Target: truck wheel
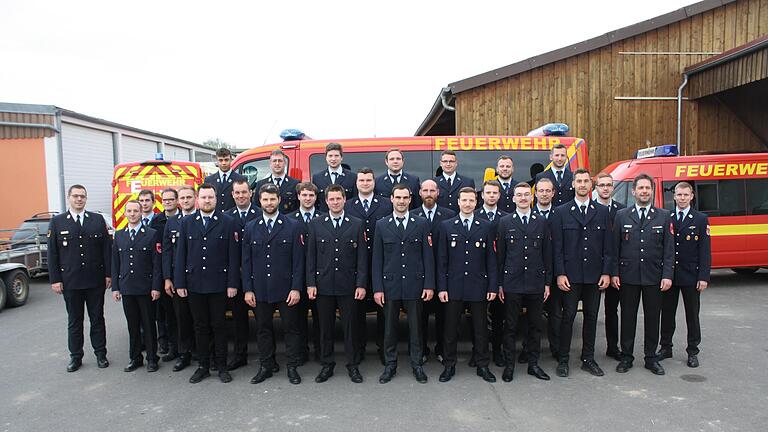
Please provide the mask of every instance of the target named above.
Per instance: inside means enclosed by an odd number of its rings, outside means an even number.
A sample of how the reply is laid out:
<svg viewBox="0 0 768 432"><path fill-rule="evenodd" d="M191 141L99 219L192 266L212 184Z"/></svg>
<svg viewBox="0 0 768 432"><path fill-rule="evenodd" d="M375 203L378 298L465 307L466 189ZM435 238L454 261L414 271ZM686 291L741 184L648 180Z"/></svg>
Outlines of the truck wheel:
<svg viewBox="0 0 768 432"><path fill-rule="evenodd" d="M1 312L4 308L6 304L7 298L6 288L4 283L1 278L0 281L0 310Z"/></svg>
<svg viewBox="0 0 768 432"><path fill-rule="evenodd" d="M760 269L757 267L746 267L744 268L732 268L732 272L733 271L738 274L743 275L749 275L754 273L758 271Z"/></svg>
<svg viewBox="0 0 768 432"><path fill-rule="evenodd" d="M3 277L6 287L5 291L7 294L7 305L10 307L17 307L25 304L29 295L29 277L21 270L17 269L10 272Z"/></svg>

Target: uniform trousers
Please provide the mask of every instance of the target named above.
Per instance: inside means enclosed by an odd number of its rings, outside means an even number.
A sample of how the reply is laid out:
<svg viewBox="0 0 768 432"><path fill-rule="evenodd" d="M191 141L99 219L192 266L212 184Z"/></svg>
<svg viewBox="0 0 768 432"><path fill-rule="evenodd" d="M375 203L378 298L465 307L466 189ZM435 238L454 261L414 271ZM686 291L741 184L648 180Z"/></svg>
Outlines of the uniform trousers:
<svg viewBox="0 0 768 432"><path fill-rule="evenodd" d="M621 352L623 360L631 362L635 359L633 355L637 321L637 315L640 302L642 297L644 319L644 354L646 362L657 361L656 352L659 340L659 327L662 295L659 285L640 285L622 284L619 291L621 310Z"/></svg>
<svg viewBox="0 0 768 432"><path fill-rule="evenodd" d="M72 359L82 359L84 342L84 315L87 307L90 324L90 341L96 355L106 355L106 333L104 315L104 288L93 288L91 289L64 289L63 296L68 316L68 348Z"/></svg>
<svg viewBox="0 0 768 432"><path fill-rule="evenodd" d="M687 331L687 348L686 350L689 355L699 355L699 345L701 341L701 332L699 316L700 306L700 294L695 285L674 285L667 291L662 293L661 336L661 345L662 349L671 349L673 345L672 340L676 327L676 312L679 300L680 293L682 293Z"/></svg>
<svg viewBox="0 0 768 432"><path fill-rule="evenodd" d="M409 332L409 352L411 367L422 366L423 350L423 325L422 321L423 305L423 300L418 299L413 300L386 300L383 307L384 319L384 336L383 345L385 364L391 366L397 366L397 348L398 338L397 329L401 308L406 310Z"/></svg>
<svg viewBox="0 0 768 432"><path fill-rule="evenodd" d="M334 353L334 342L336 315L336 309L339 308L343 333L346 362L346 367L354 367L360 364L360 353L357 347L358 336L357 331L358 323L357 302L352 295L318 295L315 302L319 314L312 319L319 319L321 356L321 363L325 366L335 366Z"/></svg>
<svg viewBox="0 0 768 432"><path fill-rule="evenodd" d="M301 324L300 315L304 312L300 305L288 306L284 300L277 303L257 302L255 311L257 326L257 344L261 366L269 369L276 364L275 356L276 348L273 314L275 310L279 310L282 327L284 332L287 358L287 367L297 367L300 363L302 352L302 337L300 328Z"/></svg>
<svg viewBox="0 0 768 432"><path fill-rule="evenodd" d="M565 292L556 287L555 289L561 292L563 307L563 315L559 335L560 344L558 351L560 361L569 362L573 333L573 324L578 311L578 306L580 299L583 305L582 346L581 360L594 360L596 332L601 293L596 284L582 284L572 283L569 291Z"/></svg>
<svg viewBox="0 0 768 432"><path fill-rule="evenodd" d="M220 370L226 370L227 347L225 318L226 312L226 301L227 297L225 292L211 293L206 294L189 292L188 298L194 324L197 351L200 367L205 368L210 368L211 346L211 339L213 339L216 367Z"/></svg>
<svg viewBox="0 0 768 432"><path fill-rule="evenodd" d="M525 349L528 353L528 361L529 365L537 365L540 356L541 344L543 297L543 293L529 294L509 293L505 292L505 300L504 304L506 313L505 322L504 347L507 367L514 367L515 361L517 325L522 309L526 307L527 313L526 313L528 325L526 331Z"/></svg>
<svg viewBox="0 0 768 432"><path fill-rule="evenodd" d="M487 324L487 301L476 301L450 300L445 304L444 355L444 366L455 366L457 359L457 351L459 328L461 324L461 318L464 313L465 307L469 309L472 322L473 342L473 356L478 367L487 367L490 361L489 346L489 334Z"/></svg>
<svg viewBox="0 0 768 432"><path fill-rule="evenodd" d="M132 361L142 361L142 342L146 350L146 356L148 361L153 362L157 362L157 336L156 329L154 325L156 316L156 302L153 302L150 295L146 294L142 295L123 295L122 300L123 308L127 323L129 338L129 356Z"/></svg>

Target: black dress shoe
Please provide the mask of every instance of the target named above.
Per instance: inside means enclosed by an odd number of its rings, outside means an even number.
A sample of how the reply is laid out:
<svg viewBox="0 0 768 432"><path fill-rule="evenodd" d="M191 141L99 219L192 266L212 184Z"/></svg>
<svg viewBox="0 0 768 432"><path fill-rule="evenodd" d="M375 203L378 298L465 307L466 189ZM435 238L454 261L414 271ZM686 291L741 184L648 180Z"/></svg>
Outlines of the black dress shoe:
<svg viewBox="0 0 768 432"><path fill-rule="evenodd" d="M227 371L230 371L235 370L246 365L247 365L247 360L243 358L239 357L238 357L234 359L228 364L227 365Z"/></svg>
<svg viewBox="0 0 768 432"><path fill-rule="evenodd" d="M544 372L542 368L537 365L529 365L527 373L541 380L546 380L544 381L550 380L550 379L549 375Z"/></svg>
<svg viewBox="0 0 768 432"><path fill-rule="evenodd" d="M496 378L494 374L492 373L488 367L478 367L477 370L476 374L480 377L485 381L491 383L492 383L496 382Z"/></svg>
<svg viewBox="0 0 768 432"><path fill-rule="evenodd" d="M520 364L524 364L528 363L528 360L529 356L527 351L524 350L520 352L518 356L517 361Z"/></svg>
<svg viewBox="0 0 768 432"><path fill-rule="evenodd" d="M445 366L444 371L440 374L438 378L439 382L447 382L451 380L451 379L455 374L455 366Z"/></svg>
<svg viewBox="0 0 768 432"><path fill-rule="evenodd" d="M668 358L672 358L672 350L668 348L661 348L657 354L658 360L660 361Z"/></svg>
<svg viewBox="0 0 768 432"><path fill-rule="evenodd" d="M652 361L654 362L650 362L646 363L644 367L649 370L654 374L657 375L665 375L665 371L664 369L658 361Z"/></svg>
<svg viewBox="0 0 768 432"><path fill-rule="evenodd" d="M606 356L614 359L617 361L621 361L622 357L620 351L616 349L608 349L606 352Z"/></svg>
<svg viewBox="0 0 768 432"><path fill-rule="evenodd" d="M697 357L697 355L689 355L687 361L687 366L691 368L695 368L699 367L699 361Z"/></svg>
<svg viewBox="0 0 768 432"><path fill-rule="evenodd" d="M569 366L568 362L560 361L557 366L556 371L556 375L559 377L568 377L569 375Z"/></svg>
<svg viewBox="0 0 768 432"><path fill-rule="evenodd" d="M130 372L134 371L143 366L143 360L139 359L138 360L134 360L130 361L128 365L124 368L124 372Z"/></svg>
<svg viewBox="0 0 768 432"><path fill-rule="evenodd" d="M162 362L169 362L174 360L179 357L179 356L178 352L171 350L170 352L162 356L161 359Z"/></svg>
<svg viewBox="0 0 768 432"><path fill-rule="evenodd" d="M468 363L468 366L471 367L477 367L476 361L474 355L472 355Z"/></svg>
<svg viewBox="0 0 768 432"><path fill-rule="evenodd" d="M109 366L109 362L106 356L104 355L99 355L101 356L97 356L97 364L98 368L106 368Z"/></svg>
<svg viewBox="0 0 768 432"><path fill-rule="evenodd" d="M194 384L197 383L201 382L204 378L211 376L210 375L209 369L205 367L198 367L192 376L190 377L189 382Z"/></svg>
<svg viewBox="0 0 768 432"><path fill-rule="evenodd" d="M316 376L315 381L316 383L320 383L325 382L334 374L334 366L330 365L324 365L321 369L318 375Z"/></svg>
<svg viewBox="0 0 768 432"><path fill-rule="evenodd" d="M148 361L147 364L147 371L150 372L154 372L158 371L159 367L158 363L155 359L154 361Z"/></svg>
<svg viewBox="0 0 768 432"><path fill-rule="evenodd" d="M389 366L385 366L385 368L383 372L379 378L379 383L384 384L389 382L396 374L396 366L392 366L388 365Z"/></svg>
<svg viewBox="0 0 768 432"><path fill-rule="evenodd" d="M176 362L173 367L173 371L176 372L180 371L184 369L190 365L191 361L191 355L187 353L188 354L183 354L179 356Z"/></svg>
<svg viewBox="0 0 768 432"><path fill-rule="evenodd" d="M157 352L158 355L162 355L161 356L169 353L169 348L167 344L159 344Z"/></svg>
<svg viewBox="0 0 768 432"><path fill-rule="evenodd" d="M250 384L256 384L260 383L273 376L273 368L261 366L258 371L256 375L251 379Z"/></svg>
<svg viewBox="0 0 768 432"><path fill-rule="evenodd" d="M616 368L616 372L621 373L627 373L633 366L632 362L630 361L625 360L621 360L617 366Z"/></svg>
<svg viewBox="0 0 768 432"><path fill-rule="evenodd" d="M228 371L224 370L219 370L218 375L219 378L222 383L228 383L232 381L232 378Z"/></svg>
<svg viewBox="0 0 768 432"><path fill-rule="evenodd" d="M493 358L494 364L498 367L505 367L506 365L506 357L504 353L502 352L496 352L493 354Z"/></svg>
<svg viewBox="0 0 768 432"><path fill-rule="evenodd" d="M361 383L363 382L363 378L358 368L359 367L349 367L348 369L348 373L350 378L353 383Z"/></svg>
<svg viewBox="0 0 768 432"><path fill-rule="evenodd" d="M72 358L68 364L67 368L67 372L74 372L78 370L82 365L82 360L78 358Z"/></svg>
<svg viewBox="0 0 768 432"><path fill-rule="evenodd" d="M581 369L587 371L591 374L595 376L604 376L604 372L594 360L595 359L587 359L582 362Z"/></svg>
<svg viewBox="0 0 768 432"><path fill-rule="evenodd" d="M413 374L418 383L424 384L427 383L428 379L426 374L421 366L418 366L413 368Z"/></svg>
<svg viewBox="0 0 768 432"><path fill-rule="evenodd" d="M505 382L510 382L513 380L514 374L514 367L512 366L506 366L504 370L502 376L502 380Z"/></svg>
<svg viewBox="0 0 768 432"><path fill-rule="evenodd" d="M291 384L300 384L301 382L301 378L298 372L296 367L292 367L291 366L287 367L287 375Z"/></svg>

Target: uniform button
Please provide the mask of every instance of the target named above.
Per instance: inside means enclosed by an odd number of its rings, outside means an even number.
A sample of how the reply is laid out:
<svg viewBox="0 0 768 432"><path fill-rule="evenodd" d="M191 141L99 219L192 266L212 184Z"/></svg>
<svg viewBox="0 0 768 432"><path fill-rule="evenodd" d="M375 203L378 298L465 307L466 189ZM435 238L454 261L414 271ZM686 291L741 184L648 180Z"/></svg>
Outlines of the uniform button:
<svg viewBox="0 0 768 432"><path fill-rule="evenodd" d="M679 264L679 261L675 261L675 264Z"/></svg>
<svg viewBox="0 0 768 432"><path fill-rule="evenodd" d="M465 240L465 244L468 244L469 243L468 239L466 242Z"/></svg>
<svg viewBox="0 0 768 432"><path fill-rule="evenodd" d="M207 268L204 266L201 268L204 270Z"/></svg>
<svg viewBox="0 0 768 432"><path fill-rule="evenodd" d="M335 238L335 242L338 242L340 240L336 239Z"/></svg>
<svg viewBox="0 0 768 432"><path fill-rule="evenodd" d="M643 262L644 261L641 257L640 261Z"/></svg>
<svg viewBox="0 0 768 432"><path fill-rule="evenodd" d="M469 251L465 251L465 254L469 254Z"/></svg>
<svg viewBox="0 0 768 432"><path fill-rule="evenodd" d="M401 245L404 245L404 242L401 242Z"/></svg>
<svg viewBox="0 0 768 432"><path fill-rule="evenodd" d="M267 253L266 258L270 258L270 255L268 254Z"/></svg>
<svg viewBox="0 0 768 432"><path fill-rule="evenodd" d="M589 239L586 237L583 239L586 241Z"/></svg>
<svg viewBox="0 0 768 432"><path fill-rule="evenodd" d="M133 270L130 270L130 273L133 273Z"/></svg>
<svg viewBox="0 0 768 432"><path fill-rule="evenodd" d="M338 271L338 268L335 268L335 271Z"/></svg>
<svg viewBox="0 0 768 432"><path fill-rule="evenodd" d="M207 237L203 237L204 242L206 239L207 241Z"/></svg>
<svg viewBox="0 0 768 432"><path fill-rule="evenodd" d="M527 260L528 257L526 256L523 258Z"/></svg>
<svg viewBox="0 0 768 432"><path fill-rule="evenodd" d="M404 257L405 255L405 253L400 254Z"/></svg>
<svg viewBox="0 0 768 432"><path fill-rule="evenodd" d="M204 256L201 258L204 260L207 258Z"/></svg>
<svg viewBox="0 0 768 432"><path fill-rule="evenodd" d="M465 272L464 274L465 276L468 275L468 272Z"/></svg>
<svg viewBox="0 0 768 432"><path fill-rule="evenodd" d="M267 273L267 277L270 277L272 275L269 273Z"/></svg>
<svg viewBox="0 0 768 432"><path fill-rule="evenodd" d="M82 258L84 255L82 252L81 254L80 254ZM131 256L131 258L132 258L132 257Z"/></svg>
<svg viewBox="0 0 768 432"><path fill-rule="evenodd" d="M678 242L675 244L678 246L681 244Z"/></svg>
<svg viewBox="0 0 768 432"><path fill-rule="evenodd" d="M524 249L527 249L527 246L525 246Z"/></svg>
<svg viewBox="0 0 768 432"><path fill-rule="evenodd" d="M640 242L644 242L643 238L642 240L641 238Z"/></svg>
<svg viewBox="0 0 768 432"><path fill-rule="evenodd" d="M132 266L133 264L133 262L130 262L129 265Z"/></svg>
<svg viewBox="0 0 768 432"><path fill-rule="evenodd" d="M272 246L271 245L267 245L268 248Z"/></svg>
<svg viewBox="0 0 768 432"><path fill-rule="evenodd" d="M470 262L465 262L465 265L468 265L469 263Z"/></svg>
<svg viewBox="0 0 768 432"><path fill-rule="evenodd" d="M586 228L588 227L583 227L584 230L588 229Z"/></svg>
<svg viewBox="0 0 768 432"><path fill-rule="evenodd" d="M524 270L527 270L527 267L524 267Z"/></svg>
<svg viewBox="0 0 768 432"><path fill-rule="evenodd" d="M403 274L402 279L405 279L407 277L404 275Z"/></svg>
<svg viewBox="0 0 768 432"><path fill-rule="evenodd" d="M586 247L584 248L585 252L588 248Z"/></svg>
<svg viewBox="0 0 768 432"><path fill-rule="evenodd" d="M131 256L130 254L129 258L133 258L132 254ZM82 254L81 253L81 255L82 255Z"/></svg>
<svg viewBox="0 0 768 432"><path fill-rule="evenodd" d="M406 264L402 264L402 267L405 268L406 266Z"/></svg>
<svg viewBox="0 0 768 432"><path fill-rule="evenodd" d="M206 250L206 246L204 246L203 245L202 250Z"/></svg>
<svg viewBox="0 0 768 432"><path fill-rule="evenodd" d="M340 250L338 248L334 250L337 252Z"/></svg>
<svg viewBox="0 0 768 432"><path fill-rule="evenodd" d="M82 244L78 246L81 248L84 246Z"/></svg>
<svg viewBox="0 0 768 432"><path fill-rule="evenodd" d="M524 236L525 239L527 239L527 236Z"/></svg>
<svg viewBox="0 0 768 432"><path fill-rule="evenodd" d="M269 268L270 266L270 264L266 264L266 267Z"/></svg>
<svg viewBox="0 0 768 432"><path fill-rule="evenodd" d="M640 231L641 233L645 231L643 229L642 228Z"/></svg>
<svg viewBox="0 0 768 432"><path fill-rule="evenodd" d="M644 252L644 248L643 250L641 247L640 252Z"/></svg>
<svg viewBox="0 0 768 432"><path fill-rule="evenodd" d="M338 261L340 259L336 258L335 257L335 261Z"/></svg>
<svg viewBox="0 0 768 432"><path fill-rule="evenodd" d="M674 253L679 254L679 252L677 251Z"/></svg>

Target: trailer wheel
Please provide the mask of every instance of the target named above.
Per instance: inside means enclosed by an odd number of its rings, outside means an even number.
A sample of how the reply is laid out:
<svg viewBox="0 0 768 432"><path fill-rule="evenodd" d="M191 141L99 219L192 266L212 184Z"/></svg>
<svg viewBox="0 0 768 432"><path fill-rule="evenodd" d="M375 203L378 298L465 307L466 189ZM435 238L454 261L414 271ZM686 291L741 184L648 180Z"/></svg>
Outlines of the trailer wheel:
<svg viewBox="0 0 768 432"><path fill-rule="evenodd" d="M742 268L732 268L731 270L738 274L743 275L749 275L754 273L758 271L760 269L757 267L746 267Z"/></svg>
<svg viewBox="0 0 768 432"><path fill-rule="evenodd" d="M6 304L7 298L5 283L0 278L0 310L1 312L4 308Z"/></svg>
<svg viewBox="0 0 768 432"><path fill-rule="evenodd" d="M16 269L10 272L3 277L6 286L5 291L7 294L7 305L10 307L17 307L25 304L29 295L29 279L23 270Z"/></svg>

